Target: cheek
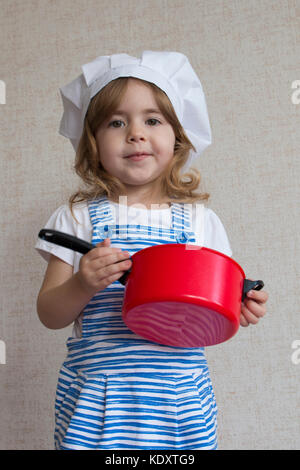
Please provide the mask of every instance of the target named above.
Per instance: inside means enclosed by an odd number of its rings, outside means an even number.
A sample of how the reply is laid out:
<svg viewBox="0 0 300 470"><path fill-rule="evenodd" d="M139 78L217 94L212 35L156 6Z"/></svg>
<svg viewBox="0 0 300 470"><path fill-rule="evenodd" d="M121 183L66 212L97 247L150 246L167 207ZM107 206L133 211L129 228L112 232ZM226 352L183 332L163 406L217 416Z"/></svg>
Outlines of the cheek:
<svg viewBox="0 0 300 470"><path fill-rule="evenodd" d="M170 153L174 154L174 150L176 141L175 133L174 133L173 129L170 130L169 141L169 149Z"/></svg>
<svg viewBox="0 0 300 470"><path fill-rule="evenodd" d="M166 156L166 158L170 159L171 158L174 156L175 138L174 139L170 139L167 143L167 140L166 143L164 147L164 152Z"/></svg>
<svg viewBox="0 0 300 470"><path fill-rule="evenodd" d="M167 157L170 157L174 155L174 151L175 143L176 139L172 129L168 132L165 132L160 135L158 140L161 153Z"/></svg>
<svg viewBox="0 0 300 470"><path fill-rule="evenodd" d="M109 141L108 139L102 139L99 137L96 141L99 158L102 163L105 162L109 162L110 160L110 156L113 152L113 147Z"/></svg>
<svg viewBox="0 0 300 470"><path fill-rule="evenodd" d="M106 171L109 171L110 167L110 163L111 159L109 157L108 151L105 146L105 145L100 144L102 145L97 144L98 155L98 159L101 164Z"/></svg>

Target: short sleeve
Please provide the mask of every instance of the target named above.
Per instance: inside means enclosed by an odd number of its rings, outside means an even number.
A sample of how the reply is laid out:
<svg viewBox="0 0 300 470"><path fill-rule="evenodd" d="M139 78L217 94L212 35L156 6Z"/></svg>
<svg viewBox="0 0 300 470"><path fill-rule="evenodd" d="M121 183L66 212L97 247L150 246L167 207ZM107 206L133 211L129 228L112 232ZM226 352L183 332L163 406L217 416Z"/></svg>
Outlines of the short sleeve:
<svg viewBox="0 0 300 470"><path fill-rule="evenodd" d="M91 225L87 205L83 204L76 206L73 210L74 217L67 203L56 209L43 228L57 230L77 237L90 242L91 236ZM77 266L79 261L80 255L72 250L62 247L38 238L35 248L40 255L48 262L51 254L61 259L65 262L73 266Z"/></svg>
<svg viewBox="0 0 300 470"><path fill-rule="evenodd" d="M205 208L205 212L204 219L205 219L204 226L204 246L220 252L230 257L232 256L232 252L231 248L226 231L219 217L215 213L215 212L208 208Z"/></svg>

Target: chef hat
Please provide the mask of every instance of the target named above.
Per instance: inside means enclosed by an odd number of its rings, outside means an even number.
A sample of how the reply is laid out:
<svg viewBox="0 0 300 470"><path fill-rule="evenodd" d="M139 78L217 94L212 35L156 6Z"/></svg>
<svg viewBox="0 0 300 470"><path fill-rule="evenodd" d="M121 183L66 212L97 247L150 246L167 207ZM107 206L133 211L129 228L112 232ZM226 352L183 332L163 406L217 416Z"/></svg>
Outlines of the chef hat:
<svg viewBox="0 0 300 470"><path fill-rule="evenodd" d="M200 155L211 142L211 131L205 98L201 84L186 56L178 52L170 52L144 51L139 59L125 54L116 54L109 56L99 56L93 61L82 66L83 73L70 83L60 89L64 110L59 129L60 134L70 139L76 152L82 134L84 119L91 99L104 87L113 80L120 77L133 77L153 83L166 93L186 134L195 148L196 152L191 150L185 169L189 167L196 156Z"/></svg>

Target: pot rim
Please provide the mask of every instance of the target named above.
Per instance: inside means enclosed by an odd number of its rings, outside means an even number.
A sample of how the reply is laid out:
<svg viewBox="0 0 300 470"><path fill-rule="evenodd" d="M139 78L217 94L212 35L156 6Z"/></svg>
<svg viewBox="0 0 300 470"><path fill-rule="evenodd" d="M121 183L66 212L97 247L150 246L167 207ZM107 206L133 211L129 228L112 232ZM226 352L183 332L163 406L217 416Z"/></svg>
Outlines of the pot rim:
<svg viewBox="0 0 300 470"><path fill-rule="evenodd" d="M163 244L148 246L150 247L143 248L134 254L133 253L132 258L136 257L141 256L143 252L151 250L164 249L164 250L169 249L178 249L182 250L183 248L188 251L194 251L196 252L202 250L222 257L226 259L232 263L236 265L236 266L241 272L244 279L246 278L245 272L241 266L231 257L219 251L203 246L196 245L192 244L170 243ZM192 247L191 249L187 249L186 246Z"/></svg>

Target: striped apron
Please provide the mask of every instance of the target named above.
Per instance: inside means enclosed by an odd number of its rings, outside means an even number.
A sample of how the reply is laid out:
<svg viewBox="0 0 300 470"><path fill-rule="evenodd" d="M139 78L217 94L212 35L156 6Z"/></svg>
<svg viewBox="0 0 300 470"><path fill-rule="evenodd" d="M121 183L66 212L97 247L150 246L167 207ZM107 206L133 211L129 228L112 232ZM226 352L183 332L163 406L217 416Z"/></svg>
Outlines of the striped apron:
<svg viewBox="0 0 300 470"><path fill-rule="evenodd" d="M117 280L92 298L83 311L81 338L69 338L67 342L68 353L59 374L55 405L55 449L217 449L217 408L203 348L184 348L167 346L149 341L133 333L122 320L123 285ZM111 246L124 249L132 255L143 248L159 244L195 242L195 236L191 229L192 214L190 205L175 203L171 205L172 221L171 228L156 227L149 224L139 225L116 224L113 209L106 196L89 202L88 207L93 228L92 243L99 243L106 237L111 238Z"/></svg>

